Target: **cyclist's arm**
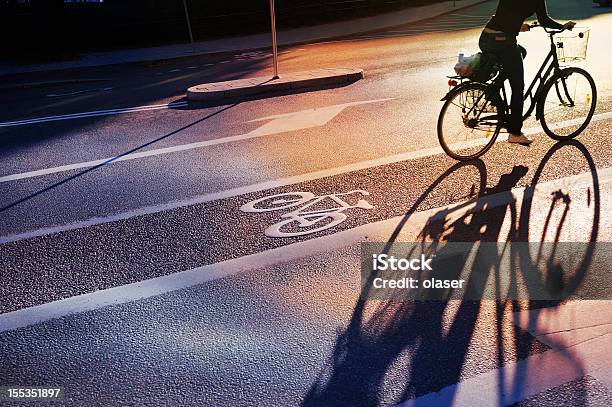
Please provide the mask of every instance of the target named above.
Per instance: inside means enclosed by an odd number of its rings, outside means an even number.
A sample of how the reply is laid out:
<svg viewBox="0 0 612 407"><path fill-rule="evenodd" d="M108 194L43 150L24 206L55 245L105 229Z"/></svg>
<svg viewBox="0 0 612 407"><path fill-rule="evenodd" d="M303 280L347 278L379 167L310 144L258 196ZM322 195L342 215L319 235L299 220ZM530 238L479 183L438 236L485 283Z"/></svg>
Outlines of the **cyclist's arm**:
<svg viewBox="0 0 612 407"><path fill-rule="evenodd" d="M546 0L536 0L537 2L536 11L536 15L541 26L546 28L559 30L565 27L551 18L548 13L547 10Z"/></svg>

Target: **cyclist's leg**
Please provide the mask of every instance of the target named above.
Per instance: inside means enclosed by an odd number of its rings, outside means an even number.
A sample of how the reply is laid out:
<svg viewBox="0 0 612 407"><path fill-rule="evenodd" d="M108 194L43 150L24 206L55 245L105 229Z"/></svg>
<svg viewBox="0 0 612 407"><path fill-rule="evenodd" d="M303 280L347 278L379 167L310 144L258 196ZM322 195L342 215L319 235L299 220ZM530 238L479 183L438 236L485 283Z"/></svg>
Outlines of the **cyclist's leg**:
<svg viewBox="0 0 612 407"><path fill-rule="evenodd" d="M509 41L508 46L504 53L503 62L506 73L509 80L512 94L511 99L511 113L507 129L510 134L521 134L523 123L524 89L524 75L523 58L520 45L519 47L515 41Z"/></svg>
<svg viewBox="0 0 612 407"><path fill-rule="evenodd" d="M499 34L483 32L479 40L479 44L482 51L493 54L503 66L504 72L510 83L512 94L510 107L511 109L511 114L507 124L507 130L513 134L521 134L522 122L524 82L523 57L527 51L516 43L516 37L501 33Z"/></svg>
<svg viewBox="0 0 612 407"><path fill-rule="evenodd" d="M500 34L488 33L483 31L480 38L479 43L480 48L482 52L491 55L495 58L495 63L500 65L504 68L502 73L504 77L507 75L506 72L505 62L507 58L506 56L507 42L505 34Z"/></svg>
<svg viewBox="0 0 612 407"><path fill-rule="evenodd" d="M524 75L523 58L525 54L523 52L524 48L516 44L514 39L513 44L509 44L504 56L504 64L507 76L509 80L512 94L511 99L511 112L508 120L507 129L509 133L508 140L510 142L528 146L533 142L532 138L528 137L522 133L523 121L524 95L524 86L525 88Z"/></svg>
<svg viewBox="0 0 612 407"><path fill-rule="evenodd" d="M510 107L510 115L507 121L506 127L510 135L508 139L510 142L529 145L533 140L523 135L522 136L524 96L524 76L523 59L526 54L526 50L517 44L516 37L504 34L487 33L483 32L480 39L480 46L483 52L488 52L494 54L503 67L505 77L509 80L512 93Z"/></svg>

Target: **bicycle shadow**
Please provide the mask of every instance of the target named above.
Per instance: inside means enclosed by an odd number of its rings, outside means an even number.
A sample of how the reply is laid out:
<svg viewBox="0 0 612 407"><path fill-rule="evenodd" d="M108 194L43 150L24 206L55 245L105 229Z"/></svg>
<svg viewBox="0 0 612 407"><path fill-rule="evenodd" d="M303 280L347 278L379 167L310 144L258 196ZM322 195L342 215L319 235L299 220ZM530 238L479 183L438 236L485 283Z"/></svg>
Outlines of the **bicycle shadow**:
<svg viewBox="0 0 612 407"><path fill-rule="evenodd" d="M556 308L564 302L565 298L545 301L536 301L532 299L537 296L542 286L551 284L559 287L568 296L578 291L582 283L586 278L593 261L599 234L601 218L601 194L599 177L595 163L587 148L577 140L570 140L555 144L548 151L542 160L533 177L530 186L525 189L517 233L515 241L529 241L534 224L530 220L532 216L532 204L537 192L536 187L545 170L546 165L556 154L564 149L573 148L586 160L592 180L592 191L589 186L587 206L592 207L592 226L586 241L586 249L580 258L580 262L570 273L554 261L554 257L561 243L559 237L562 225L567 220L568 214L567 209L571 202L570 194L562 194L558 190L552 194L551 205L544 219L541 233L542 239L555 227L551 227L553 210L557 202L562 201L565 207L555 231L552 246L547 248L551 258L543 258L540 247L534 260L527 246L519 246L512 249L517 251L512 257L521 263L517 270L524 270L529 268L534 264L542 262L546 263L545 275L539 280L529 279L527 286L530 298L526 308L533 311L528 316L527 327L536 327L541 314L544 309ZM573 354L560 341L548 339L549 345L560 352L570 363L580 377L585 375L578 357ZM525 370L522 374L518 374L514 377L512 391L517 393L525 382L529 373ZM586 405L588 401L586 385L581 385L574 401L578 405ZM522 306L515 300L511 305L514 311L519 311ZM514 313L514 325L519 326L518 313ZM524 274L514 278L530 278ZM571 275L570 279L562 277L567 274Z"/></svg>
<svg viewBox="0 0 612 407"><path fill-rule="evenodd" d="M495 369L509 361L528 357L532 353L549 349L529 334L508 323L513 312L525 307L524 301L497 301L451 300L451 296L431 301L376 301L368 298L374 276L369 275L347 326L338 336L328 361L305 397L302 406L327 405L375 406L381 404L381 392L389 386L387 382L392 377L396 393L395 402L416 398L457 383L468 375ZM491 269L490 276L468 274L466 292L482 292L483 286L489 278L497 280L501 271L495 255L482 252L489 250L482 242L515 241L529 235L524 228L505 230L504 223L508 218L512 224L529 225L529 210L519 213L512 190L528 174L528 168L517 166L510 172L501 176L498 183L488 188L486 166L481 160L456 164L430 185L401 220L385 245L384 253L389 253L393 248L404 227L426 199L446 179L462 168L472 166L477 169L479 179L474 182L480 187L475 197L458 206L469 211L455 219L450 217L451 209L444 209L430 216L419 235L419 241L432 243L463 242L488 264L479 264L480 269ZM559 150L568 145L575 146L588 161L597 192L599 188L596 170L589 152L578 142L556 144L542 160L530 188L526 191L521 210L525 210L533 196L533 190L547 162ZM500 377L500 384L510 380L513 393L520 392L529 371L517 371L516 376L511 378ZM494 346L487 355L479 355L472 345L473 341L482 342L483 332L494 340ZM583 279L590 260L584 260L576 274L576 284ZM565 353L568 362L580 373L582 369L579 361L570 353ZM596 214L590 240L596 241L599 225L599 208ZM580 388L575 400L586 399L586 388ZM452 272L460 274L464 264L457 262ZM391 367L406 366L400 373L391 373ZM482 315L487 315L492 324L482 324ZM446 402L451 406L455 395L452 391ZM543 306L529 299L527 307ZM504 395L500 391L499 405L505 405ZM521 276L510 275L511 284ZM566 218L561 217L559 228ZM474 179L461 181L469 183Z"/></svg>

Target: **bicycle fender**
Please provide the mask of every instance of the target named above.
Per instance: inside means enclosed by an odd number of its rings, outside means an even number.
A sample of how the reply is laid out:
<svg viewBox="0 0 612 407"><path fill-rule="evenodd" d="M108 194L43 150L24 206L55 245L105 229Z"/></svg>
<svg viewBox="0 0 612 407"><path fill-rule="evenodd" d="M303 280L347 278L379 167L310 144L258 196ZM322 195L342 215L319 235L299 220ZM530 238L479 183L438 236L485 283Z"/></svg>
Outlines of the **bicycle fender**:
<svg viewBox="0 0 612 407"><path fill-rule="evenodd" d="M463 85L464 84L460 84L448 91L442 99L439 100L441 101L445 101L449 99L456 93L457 93L457 89L462 87Z"/></svg>
<svg viewBox="0 0 612 407"><path fill-rule="evenodd" d="M459 84L451 89L447 93L440 101L445 101L452 98L453 97L465 87L469 84L476 83L472 81L467 81L469 82L464 82L460 84Z"/></svg>

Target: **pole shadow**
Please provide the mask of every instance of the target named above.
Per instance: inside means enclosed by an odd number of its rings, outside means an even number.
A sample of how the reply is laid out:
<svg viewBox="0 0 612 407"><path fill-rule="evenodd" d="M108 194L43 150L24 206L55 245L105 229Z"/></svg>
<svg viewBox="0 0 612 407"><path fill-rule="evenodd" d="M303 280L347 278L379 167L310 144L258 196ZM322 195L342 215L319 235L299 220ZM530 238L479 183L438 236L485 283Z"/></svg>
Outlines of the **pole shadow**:
<svg viewBox="0 0 612 407"><path fill-rule="evenodd" d="M117 155L110 159L72 175L52 184L33 193L10 203L0 208L0 214L45 193L69 182L113 163L130 154L137 152L168 138L169 138L189 128L203 122L228 110L238 106L238 103L234 103L205 116L167 134L161 136L141 145Z"/></svg>

